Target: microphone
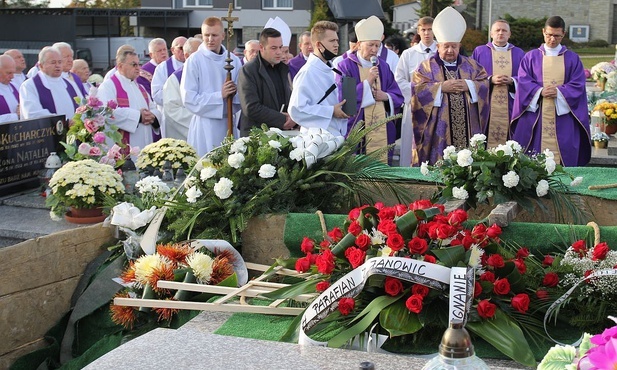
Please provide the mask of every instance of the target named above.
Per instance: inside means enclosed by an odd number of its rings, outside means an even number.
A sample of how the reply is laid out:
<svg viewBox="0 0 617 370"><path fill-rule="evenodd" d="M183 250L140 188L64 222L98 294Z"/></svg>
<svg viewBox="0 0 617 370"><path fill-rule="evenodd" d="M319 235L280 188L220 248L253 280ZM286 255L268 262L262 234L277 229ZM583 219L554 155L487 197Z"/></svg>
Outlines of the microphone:
<svg viewBox="0 0 617 370"><path fill-rule="evenodd" d="M377 58L376 56L372 56L370 57L370 61L372 65L372 66L376 66L377 64Z"/></svg>

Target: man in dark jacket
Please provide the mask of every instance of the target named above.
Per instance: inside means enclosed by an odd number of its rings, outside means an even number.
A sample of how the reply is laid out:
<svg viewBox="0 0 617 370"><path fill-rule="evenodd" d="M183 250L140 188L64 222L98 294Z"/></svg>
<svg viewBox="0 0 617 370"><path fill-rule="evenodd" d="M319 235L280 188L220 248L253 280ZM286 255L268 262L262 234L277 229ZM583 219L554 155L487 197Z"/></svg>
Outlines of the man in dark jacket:
<svg viewBox="0 0 617 370"><path fill-rule="evenodd" d="M241 106L240 132L241 136L248 136L252 127L259 127L264 123L270 127L274 127L284 130L291 130L297 125L289 116L287 112L291 91L288 66L281 62L283 56L282 52L283 44L280 32L272 28L265 28L262 32L260 38L260 50L258 56L243 66L239 73L238 82L238 89Z"/></svg>

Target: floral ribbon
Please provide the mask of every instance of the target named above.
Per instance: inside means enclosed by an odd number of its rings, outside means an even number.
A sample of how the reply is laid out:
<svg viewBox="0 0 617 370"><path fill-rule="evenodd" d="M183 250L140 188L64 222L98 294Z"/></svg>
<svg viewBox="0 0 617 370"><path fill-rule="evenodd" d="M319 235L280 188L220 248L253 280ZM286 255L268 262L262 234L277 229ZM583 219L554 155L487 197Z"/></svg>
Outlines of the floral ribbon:
<svg viewBox="0 0 617 370"><path fill-rule="evenodd" d="M325 157L340 148L344 141L345 140L343 136L335 136L329 132L321 129L309 129L309 131L307 132L291 138L290 141L296 150L302 151L299 157L305 159L307 167L308 168L318 160Z"/></svg>
<svg viewBox="0 0 617 370"><path fill-rule="evenodd" d="M299 344L306 345L327 346L327 342L316 341L308 337L306 332L316 325L323 319L338 308L339 300L344 297L355 297L361 292L368 278L376 274L394 277L411 282L420 284L443 291L450 285L449 322L465 322L470 303L473 298L473 268L457 267L450 268L422 261L399 257L376 257L368 260L360 266L346 274L318 296L303 313L299 338Z"/></svg>
<svg viewBox="0 0 617 370"><path fill-rule="evenodd" d="M582 278L560 297L551 304L547 310L545 314L544 321L544 328L545 332L550 339L557 344L564 346L567 345L555 339L549 334L547 326L547 322L553 311L559 307L574 291L581 283L585 282L594 278L600 278L608 276L617 276L617 269L602 269L595 272L587 276ZM581 342L583 337L582 336L571 346L577 347Z"/></svg>

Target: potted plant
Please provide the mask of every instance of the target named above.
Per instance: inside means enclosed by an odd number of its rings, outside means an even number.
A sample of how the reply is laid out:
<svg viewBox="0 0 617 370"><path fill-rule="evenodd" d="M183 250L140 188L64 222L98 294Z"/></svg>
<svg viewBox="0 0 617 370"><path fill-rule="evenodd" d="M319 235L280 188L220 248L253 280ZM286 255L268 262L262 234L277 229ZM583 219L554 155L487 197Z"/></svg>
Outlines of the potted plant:
<svg viewBox="0 0 617 370"><path fill-rule="evenodd" d="M107 196L117 199L124 193L124 187L121 176L109 165L99 163L91 159L68 162L54 173L49 183L52 192L45 203L51 207L51 217L55 218L64 214L67 221L77 223L93 223L102 221L105 217L102 213L101 206ZM70 211L66 211L70 206Z"/></svg>
<svg viewBox="0 0 617 370"><path fill-rule="evenodd" d="M600 116L605 124L604 132L608 134L613 134L617 132L617 103L603 100L599 100L595 107L594 106L594 111L600 112Z"/></svg>
<svg viewBox="0 0 617 370"><path fill-rule="evenodd" d="M590 71L591 76L593 80L597 82L597 85L602 92L605 88L605 85L607 81L608 73L615 71L615 65L610 62L600 62L593 66Z"/></svg>
<svg viewBox="0 0 617 370"><path fill-rule="evenodd" d="M147 171L151 173L155 170L161 170L166 162L170 162L174 175L180 167L185 171L194 166L197 161L197 154L194 148L185 141L171 138L164 138L144 147L139 154L136 164L137 168L143 171Z"/></svg>
<svg viewBox="0 0 617 370"><path fill-rule="evenodd" d="M602 149L607 148L609 137L605 132L597 132L593 134L591 138L593 142L595 148L600 149Z"/></svg>

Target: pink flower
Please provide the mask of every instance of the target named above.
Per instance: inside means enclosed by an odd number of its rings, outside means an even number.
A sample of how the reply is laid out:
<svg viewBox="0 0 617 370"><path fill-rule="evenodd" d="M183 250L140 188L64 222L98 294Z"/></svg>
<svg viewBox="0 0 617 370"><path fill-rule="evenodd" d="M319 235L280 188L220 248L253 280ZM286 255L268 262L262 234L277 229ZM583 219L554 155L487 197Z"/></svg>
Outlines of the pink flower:
<svg viewBox="0 0 617 370"><path fill-rule="evenodd" d="M116 144L114 144L109 150L107 156L111 158L117 159L121 158L121 152L120 154L121 148Z"/></svg>
<svg viewBox="0 0 617 370"><path fill-rule="evenodd" d="M597 347L593 348L593 351L588 352L587 356L591 364L597 369L613 369L617 368L617 338L611 337L605 344Z"/></svg>
<svg viewBox="0 0 617 370"><path fill-rule="evenodd" d="M81 143L78 148L78 153L84 155L89 155L89 154L91 147L88 143Z"/></svg>
<svg viewBox="0 0 617 370"><path fill-rule="evenodd" d="M99 128L104 126L105 124L105 117L102 115L97 115L93 117L93 120Z"/></svg>
<svg viewBox="0 0 617 370"><path fill-rule="evenodd" d="M102 153L100 148L98 147L91 147L88 154L91 156L100 156Z"/></svg>
<svg viewBox="0 0 617 370"><path fill-rule="evenodd" d="M105 134L102 132L96 132L93 136L93 141L96 143L100 144L105 142L106 138Z"/></svg>
<svg viewBox="0 0 617 370"><path fill-rule="evenodd" d="M87 105L93 108L98 108L103 106L103 103L95 96L89 96L87 101Z"/></svg>
<svg viewBox="0 0 617 370"><path fill-rule="evenodd" d="M613 326L613 327L606 329L600 334L595 335L590 338L590 342L595 345L600 346L606 344L609 340L613 338L617 338L617 326Z"/></svg>
<svg viewBox="0 0 617 370"><path fill-rule="evenodd" d="M93 133L97 131L99 126L98 126L96 122L91 119L85 119L84 121L84 125L86 129L89 133Z"/></svg>
<svg viewBox="0 0 617 370"><path fill-rule="evenodd" d="M109 100L107 104L107 107L111 109L116 109L118 105L116 101L114 100Z"/></svg>
<svg viewBox="0 0 617 370"><path fill-rule="evenodd" d="M140 147L138 146L131 146L130 149L130 155L134 156L138 156L140 152Z"/></svg>
<svg viewBox="0 0 617 370"><path fill-rule="evenodd" d="M75 112L77 114L82 114L88 110L88 107L84 105L82 105L78 107Z"/></svg>
<svg viewBox="0 0 617 370"><path fill-rule="evenodd" d="M112 158L107 156L104 156L99 159L99 163L104 164L111 165L109 166L115 167L116 163L116 160Z"/></svg>

